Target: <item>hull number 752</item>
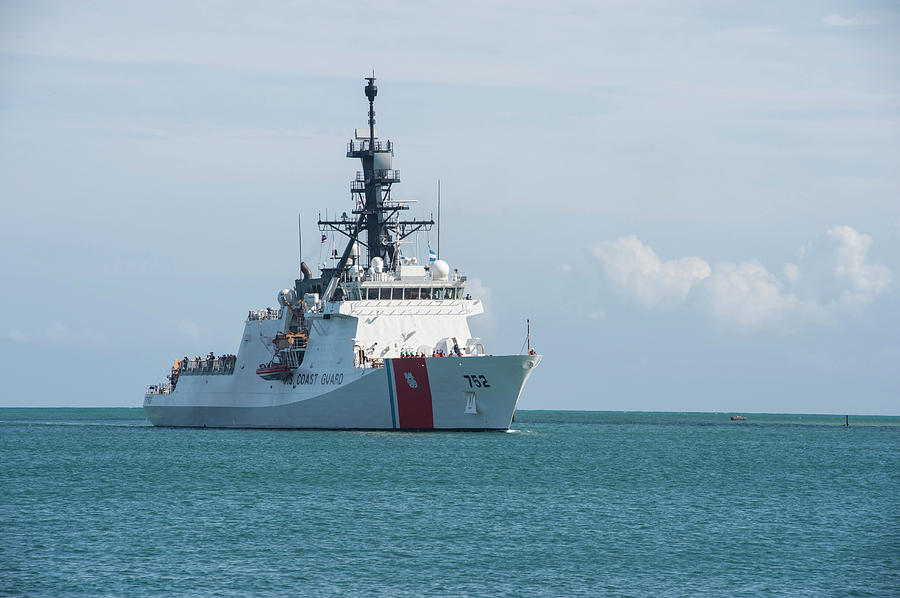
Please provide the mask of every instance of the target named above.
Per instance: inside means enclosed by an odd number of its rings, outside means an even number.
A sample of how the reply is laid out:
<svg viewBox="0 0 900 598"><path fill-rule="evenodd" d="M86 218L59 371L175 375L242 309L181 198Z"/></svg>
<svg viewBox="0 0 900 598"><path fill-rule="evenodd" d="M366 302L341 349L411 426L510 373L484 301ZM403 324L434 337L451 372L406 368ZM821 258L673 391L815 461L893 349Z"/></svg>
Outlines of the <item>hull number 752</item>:
<svg viewBox="0 0 900 598"><path fill-rule="evenodd" d="M484 375L462 375L468 381L470 388L489 388L490 384Z"/></svg>

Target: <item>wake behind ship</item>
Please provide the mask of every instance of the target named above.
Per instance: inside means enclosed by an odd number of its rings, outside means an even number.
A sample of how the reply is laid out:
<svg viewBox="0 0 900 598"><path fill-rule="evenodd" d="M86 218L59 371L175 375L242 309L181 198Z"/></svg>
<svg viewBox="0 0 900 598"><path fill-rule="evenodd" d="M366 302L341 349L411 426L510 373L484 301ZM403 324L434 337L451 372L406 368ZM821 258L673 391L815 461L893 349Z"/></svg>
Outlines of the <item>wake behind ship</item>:
<svg viewBox="0 0 900 598"><path fill-rule="evenodd" d="M400 171L393 169L394 143L376 137L374 103L377 92L374 77L369 77L365 89L369 104L368 130L357 130L347 145L347 157L360 159L363 166L349 186L355 210L335 220L318 220L319 230L340 233L347 241L342 254L335 253L330 266L322 264L318 278L301 262L301 276L278 294L278 307L249 312L236 355L176 359L165 383L148 387L143 405L148 418L156 426L429 430L435 429L504 430L510 426L522 388L542 357L530 350L526 355L487 355L480 339L471 335L467 317L483 313L482 301L466 292L467 277L430 252L428 264L419 263L418 256L404 256L403 248L411 245L407 238L432 228L434 221L400 218L409 206L391 197L392 186L400 182Z"/></svg>

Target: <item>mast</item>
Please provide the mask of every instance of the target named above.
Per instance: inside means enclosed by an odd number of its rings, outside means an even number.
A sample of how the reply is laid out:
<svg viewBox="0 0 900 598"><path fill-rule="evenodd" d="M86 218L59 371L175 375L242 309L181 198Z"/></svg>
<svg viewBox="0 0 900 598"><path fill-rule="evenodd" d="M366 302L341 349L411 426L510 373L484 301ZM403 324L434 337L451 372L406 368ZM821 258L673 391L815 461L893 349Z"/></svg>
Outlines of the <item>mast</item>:
<svg viewBox="0 0 900 598"><path fill-rule="evenodd" d="M377 95L377 88L374 84L375 78L373 69L373 76L370 78L366 77L367 84L365 90L366 97L368 98L369 104L369 119L368 121L370 133L369 137L370 141L370 147L374 147L374 127L375 123L374 100Z"/></svg>
<svg viewBox="0 0 900 598"><path fill-rule="evenodd" d="M391 240L389 236L384 237L380 234L385 219L382 210L384 197L389 195L392 183L399 182L399 171L391 170L393 153L391 142L375 144L375 121L374 102L377 92L374 75L366 78L365 94L369 103L369 142L362 155L356 155L361 158L365 198L365 209L375 211L368 220L366 227L370 262L373 257L382 257L386 264L392 264L393 247L388 244ZM357 172L357 181L361 178Z"/></svg>
<svg viewBox="0 0 900 598"><path fill-rule="evenodd" d="M322 278L328 281L323 299L329 300L337 286L337 282L350 265L349 261L353 244L358 243L366 248L369 265L376 256L382 259L386 270L396 269L400 241L418 231L431 229L434 220L399 220L399 212L410 208L391 199L391 187L400 181L400 171L392 168L393 144L390 140L379 140L376 133L374 102L377 95L376 77L365 77L366 83L364 90L368 103L368 135L362 134L358 128L348 144L346 156L360 159L362 168L349 186L355 205L352 213L358 217L354 220L346 217L346 212L341 220L318 220L320 231L334 230L348 237L348 244L336 266L322 269ZM365 241L359 238L365 231Z"/></svg>
<svg viewBox="0 0 900 598"><path fill-rule="evenodd" d="M440 179L438 179L437 208L437 259L440 259L440 231L441 209L441 184Z"/></svg>

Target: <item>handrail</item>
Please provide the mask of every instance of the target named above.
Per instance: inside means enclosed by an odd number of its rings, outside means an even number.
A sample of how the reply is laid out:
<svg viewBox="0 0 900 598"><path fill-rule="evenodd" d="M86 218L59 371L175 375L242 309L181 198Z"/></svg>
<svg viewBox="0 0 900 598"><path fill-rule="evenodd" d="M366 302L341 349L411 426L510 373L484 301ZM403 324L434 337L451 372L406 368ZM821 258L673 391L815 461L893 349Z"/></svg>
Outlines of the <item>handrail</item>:
<svg viewBox="0 0 900 598"><path fill-rule="evenodd" d="M292 349L303 349L307 347L309 337L307 329L296 333L278 333L272 340L272 342L277 348L282 349L290 347ZM286 341L287 347L283 346Z"/></svg>
<svg viewBox="0 0 900 598"><path fill-rule="evenodd" d="M369 140L360 140L356 141L350 141L347 145L347 153L369 151L370 147L370 143ZM375 140L373 147L375 152L393 152L393 145L391 140Z"/></svg>
<svg viewBox="0 0 900 598"><path fill-rule="evenodd" d="M400 171L397 169L380 169L374 171L375 177L378 178L394 180L400 180Z"/></svg>
<svg viewBox="0 0 900 598"><path fill-rule="evenodd" d="M146 388L145 395L164 394L170 394L174 390L170 383L162 383L164 384L152 385L148 385Z"/></svg>
<svg viewBox="0 0 900 598"><path fill-rule="evenodd" d="M400 180L400 169L378 169L373 171L373 175L375 178L396 181ZM364 171L357 171L355 181L366 183L367 181Z"/></svg>
<svg viewBox="0 0 900 598"><path fill-rule="evenodd" d="M213 359L208 359L204 358L189 360L179 360L180 364L178 371L178 375L228 375L233 374L236 363L236 357L221 357Z"/></svg>
<svg viewBox="0 0 900 598"><path fill-rule="evenodd" d="M282 310L269 307L261 310L250 310L248 314L248 320L252 321L263 320L279 320L282 316Z"/></svg>

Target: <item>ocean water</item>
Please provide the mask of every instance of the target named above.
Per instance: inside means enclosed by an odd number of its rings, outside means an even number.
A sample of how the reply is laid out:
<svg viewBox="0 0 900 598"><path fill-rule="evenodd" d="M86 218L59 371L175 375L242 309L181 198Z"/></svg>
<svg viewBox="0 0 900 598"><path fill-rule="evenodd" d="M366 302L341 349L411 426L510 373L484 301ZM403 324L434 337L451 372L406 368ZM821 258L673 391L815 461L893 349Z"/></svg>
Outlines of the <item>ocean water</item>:
<svg viewBox="0 0 900 598"><path fill-rule="evenodd" d="M851 417L848 429L842 416L748 415L748 422L731 422L727 414L565 412L519 412L513 433L408 433L162 429L149 426L138 409L0 409L0 594L40 596L324 596L900 596L900 417Z"/></svg>

